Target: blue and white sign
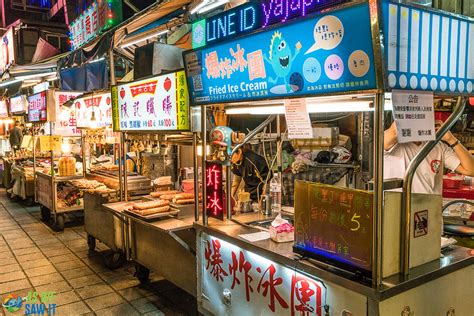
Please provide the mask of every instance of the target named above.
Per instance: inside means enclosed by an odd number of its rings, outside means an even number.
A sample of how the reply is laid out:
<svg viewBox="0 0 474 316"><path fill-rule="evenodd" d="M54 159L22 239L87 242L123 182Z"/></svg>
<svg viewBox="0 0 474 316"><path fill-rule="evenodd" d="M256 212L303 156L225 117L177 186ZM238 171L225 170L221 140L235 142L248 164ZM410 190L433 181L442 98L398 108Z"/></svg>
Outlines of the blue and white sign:
<svg viewBox="0 0 474 316"><path fill-rule="evenodd" d="M383 6L383 12L385 27L385 41L388 78L388 85L392 89L427 90L442 93L472 94L474 82L474 23L473 19L455 17L435 12L427 11L414 7L387 2Z"/></svg>
<svg viewBox="0 0 474 316"><path fill-rule="evenodd" d="M302 20L267 29L263 31L219 45L186 52L184 53L185 65L193 104L290 97L325 94L335 92L359 91L376 88L373 49L371 37L369 9L366 2L321 15L312 16Z"/></svg>

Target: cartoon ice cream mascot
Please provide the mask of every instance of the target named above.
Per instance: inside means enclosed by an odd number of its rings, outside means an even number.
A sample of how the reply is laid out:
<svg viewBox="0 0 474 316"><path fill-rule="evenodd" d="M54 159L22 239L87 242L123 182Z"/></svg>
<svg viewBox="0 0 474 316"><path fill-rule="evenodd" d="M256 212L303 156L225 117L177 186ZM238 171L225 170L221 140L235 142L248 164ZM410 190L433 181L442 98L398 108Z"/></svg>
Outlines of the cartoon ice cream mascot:
<svg viewBox="0 0 474 316"><path fill-rule="evenodd" d="M280 78L283 79L286 90L287 93L292 91L290 86L288 82L288 76L291 72L292 65L296 57L299 53L301 48L301 43L297 42L294 53L292 53L291 49L283 37L281 32L275 31L272 37L270 44L269 57L264 56L265 60L271 65L276 75L276 78L269 78L269 81L273 84L277 83Z"/></svg>

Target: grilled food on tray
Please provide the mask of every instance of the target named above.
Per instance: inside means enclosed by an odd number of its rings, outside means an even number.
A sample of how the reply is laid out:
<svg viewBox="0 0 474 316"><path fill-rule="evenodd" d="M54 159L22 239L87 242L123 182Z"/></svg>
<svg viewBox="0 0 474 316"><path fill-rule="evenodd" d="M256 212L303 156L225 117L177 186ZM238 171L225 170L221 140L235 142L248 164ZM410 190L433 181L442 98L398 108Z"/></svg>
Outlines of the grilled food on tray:
<svg viewBox="0 0 474 316"><path fill-rule="evenodd" d="M156 200L158 201L153 201L141 202L131 203L130 206L129 211L130 211L142 216L153 215L151 214L161 213L169 211L169 201L165 200Z"/></svg>
<svg viewBox="0 0 474 316"><path fill-rule="evenodd" d="M181 205L190 204L194 204L194 194L190 193L182 193L174 196L173 201L173 203ZM199 199L201 199L201 196L199 196Z"/></svg>
<svg viewBox="0 0 474 316"><path fill-rule="evenodd" d="M174 195L179 193L179 191L173 190L166 190L168 191L163 191L151 192L150 194L152 197L159 198L163 196L164 195L169 196Z"/></svg>

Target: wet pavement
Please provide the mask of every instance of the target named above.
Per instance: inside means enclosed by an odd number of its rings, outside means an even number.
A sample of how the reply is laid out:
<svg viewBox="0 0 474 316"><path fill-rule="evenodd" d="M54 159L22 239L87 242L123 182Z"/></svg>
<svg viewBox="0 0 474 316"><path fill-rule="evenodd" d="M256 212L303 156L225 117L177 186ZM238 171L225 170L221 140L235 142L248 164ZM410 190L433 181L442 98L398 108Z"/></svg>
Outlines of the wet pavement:
<svg viewBox="0 0 474 316"><path fill-rule="evenodd" d="M87 243L86 234L80 220L67 224L63 232L54 232L50 226L42 222L39 207L26 207L7 198L2 189L0 195L0 303L5 303L5 299L20 297L24 298L20 310L12 312L0 307L0 315L18 315L35 312L41 307L40 297L43 299L44 307L49 308L50 314L61 315L196 315L196 300L192 297L169 282L152 273L149 282L143 285L134 277L135 267L130 261L113 271L104 266L104 256L111 252L104 244L97 242L96 251L89 251Z"/></svg>

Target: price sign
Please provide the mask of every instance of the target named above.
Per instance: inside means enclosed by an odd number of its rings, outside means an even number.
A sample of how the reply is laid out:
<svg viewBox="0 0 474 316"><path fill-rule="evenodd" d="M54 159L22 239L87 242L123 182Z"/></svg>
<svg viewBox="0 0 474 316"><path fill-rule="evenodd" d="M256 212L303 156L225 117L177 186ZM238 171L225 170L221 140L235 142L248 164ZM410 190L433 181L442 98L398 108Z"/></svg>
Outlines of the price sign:
<svg viewBox="0 0 474 316"><path fill-rule="evenodd" d="M56 151L60 151L61 149L62 140L62 136L41 136L40 135L39 140L40 151L52 151L50 150Z"/></svg>
<svg viewBox="0 0 474 316"><path fill-rule="evenodd" d="M311 123L307 109L306 103L306 99L289 99L285 100L285 116L287 124L288 130L288 138L293 139L305 139L312 138L313 136L312 128Z"/></svg>
<svg viewBox="0 0 474 316"><path fill-rule="evenodd" d="M222 165L217 163L210 162L206 162L206 211L208 216L221 220L225 219L224 218L225 205L225 198L223 188L223 178Z"/></svg>
<svg viewBox="0 0 474 316"><path fill-rule="evenodd" d="M0 118L8 118L8 112L7 101L5 100L0 100Z"/></svg>
<svg viewBox="0 0 474 316"><path fill-rule="evenodd" d="M337 187L316 183L310 183L296 180L295 189L295 248L297 252L302 251L315 257L347 269L360 268L362 273L371 271L372 251L372 216L373 196L372 192Z"/></svg>
<svg viewBox="0 0 474 316"><path fill-rule="evenodd" d="M28 96L28 121L33 123L38 122L46 122L48 118L47 112L48 108L47 104L48 100L47 93L48 92L44 91L39 93Z"/></svg>
<svg viewBox="0 0 474 316"><path fill-rule="evenodd" d="M399 143L403 143L419 141L430 141L435 139L434 109L433 102L433 92L408 91L402 90L393 90L392 93L393 113L397 128L397 137Z"/></svg>

